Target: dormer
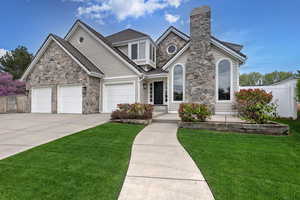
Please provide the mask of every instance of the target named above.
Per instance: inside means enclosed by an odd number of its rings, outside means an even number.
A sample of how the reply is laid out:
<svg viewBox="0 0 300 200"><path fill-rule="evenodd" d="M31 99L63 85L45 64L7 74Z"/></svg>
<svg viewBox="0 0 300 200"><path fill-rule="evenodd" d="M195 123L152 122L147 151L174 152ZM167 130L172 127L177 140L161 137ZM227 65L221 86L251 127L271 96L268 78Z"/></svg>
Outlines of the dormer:
<svg viewBox="0 0 300 200"><path fill-rule="evenodd" d="M156 46L155 42L151 39L151 37L145 34L132 29L127 29L120 32L114 34L107 37L105 38L108 40L112 43L113 46L117 48L125 54L138 65L142 66L144 69L148 71L152 68L156 68Z"/></svg>

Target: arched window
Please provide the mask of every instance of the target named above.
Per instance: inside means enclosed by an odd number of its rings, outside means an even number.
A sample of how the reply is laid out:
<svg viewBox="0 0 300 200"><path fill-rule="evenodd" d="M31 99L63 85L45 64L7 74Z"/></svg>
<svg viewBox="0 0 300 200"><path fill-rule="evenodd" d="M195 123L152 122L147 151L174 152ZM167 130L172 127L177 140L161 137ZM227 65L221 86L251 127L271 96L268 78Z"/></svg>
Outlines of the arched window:
<svg viewBox="0 0 300 200"><path fill-rule="evenodd" d="M184 95L184 70L183 65L179 64L178 64L174 66L173 71L173 101L183 101Z"/></svg>
<svg viewBox="0 0 300 200"><path fill-rule="evenodd" d="M231 62L225 58L218 63L217 70L218 85L217 83L218 89L218 96L217 96L219 101L230 101L231 99L231 89L232 91L231 84Z"/></svg>

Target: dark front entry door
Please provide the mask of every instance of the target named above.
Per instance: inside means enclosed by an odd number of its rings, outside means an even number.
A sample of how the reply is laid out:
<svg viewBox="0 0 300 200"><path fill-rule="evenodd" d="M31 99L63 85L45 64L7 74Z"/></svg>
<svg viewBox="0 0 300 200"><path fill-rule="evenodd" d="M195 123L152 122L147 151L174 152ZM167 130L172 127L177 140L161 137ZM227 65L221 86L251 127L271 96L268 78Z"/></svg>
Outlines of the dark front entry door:
<svg viewBox="0 0 300 200"><path fill-rule="evenodd" d="M154 104L158 105L161 104L159 105L163 104L163 81L159 82L154 82Z"/></svg>

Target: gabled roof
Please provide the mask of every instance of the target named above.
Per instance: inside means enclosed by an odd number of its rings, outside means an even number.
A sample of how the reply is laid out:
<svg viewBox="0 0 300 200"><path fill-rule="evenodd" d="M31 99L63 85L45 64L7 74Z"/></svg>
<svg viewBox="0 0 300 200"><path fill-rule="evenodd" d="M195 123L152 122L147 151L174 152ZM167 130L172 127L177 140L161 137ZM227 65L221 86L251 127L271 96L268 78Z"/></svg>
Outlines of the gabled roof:
<svg viewBox="0 0 300 200"><path fill-rule="evenodd" d="M214 42L216 42L220 44L224 47L229 49L235 53L236 53L242 57L245 58L247 58L247 56L236 49L238 49L238 48L242 49L243 46L238 44L230 43L222 41L213 36L211 36L211 40Z"/></svg>
<svg viewBox="0 0 300 200"><path fill-rule="evenodd" d="M180 37L186 41L189 41L190 40L190 36L189 36L176 28L174 26L170 26L156 41L156 43L157 45L166 38L169 34L170 33L172 32Z"/></svg>
<svg viewBox="0 0 300 200"><path fill-rule="evenodd" d="M242 50L243 46L244 45L241 45L229 42L221 41L224 45L228 46L235 50L239 52Z"/></svg>
<svg viewBox="0 0 300 200"><path fill-rule="evenodd" d="M108 36L105 38L112 43L112 44L121 42L126 41L133 40L141 38L150 37L146 34L133 29L126 29L124 30L119 32Z"/></svg>
<svg viewBox="0 0 300 200"><path fill-rule="evenodd" d="M114 47L110 41L109 41L101 34L85 23L80 20L77 20L72 27L65 37L66 41L70 37L72 33L78 25L81 25L100 41L104 43L109 50L110 50L116 55L123 61L128 65L133 68L134 71L140 75L142 74L140 73L146 72L141 68L134 62L130 59L129 59L127 55L126 55L121 51L117 48Z"/></svg>
<svg viewBox="0 0 300 200"><path fill-rule="evenodd" d="M24 80L42 55L46 50L48 46L51 42L52 41L56 42L73 60L79 64L79 65L88 75L97 77L101 77L103 76L103 72L90 61L82 54L72 45L67 41L53 34L49 34L45 41L36 54L33 60L26 70L20 80Z"/></svg>
<svg viewBox="0 0 300 200"><path fill-rule="evenodd" d="M78 50L70 43L67 41L61 38L60 37L53 34L51 34L67 51L71 54L84 66L91 72L99 73L101 74L105 74L97 67L87 58Z"/></svg>
<svg viewBox="0 0 300 200"><path fill-rule="evenodd" d="M218 46L223 48L224 49L229 49L229 51L228 52L232 54L237 54L242 57L245 58L247 56L240 52L242 50L243 46L238 44L222 41L213 36L211 36L211 40L213 44L218 45ZM157 39L156 43L157 45L161 42L172 32L177 35L183 39L187 42L190 41L190 36L182 32L173 26L171 26ZM175 53L175 55L173 57L177 55Z"/></svg>

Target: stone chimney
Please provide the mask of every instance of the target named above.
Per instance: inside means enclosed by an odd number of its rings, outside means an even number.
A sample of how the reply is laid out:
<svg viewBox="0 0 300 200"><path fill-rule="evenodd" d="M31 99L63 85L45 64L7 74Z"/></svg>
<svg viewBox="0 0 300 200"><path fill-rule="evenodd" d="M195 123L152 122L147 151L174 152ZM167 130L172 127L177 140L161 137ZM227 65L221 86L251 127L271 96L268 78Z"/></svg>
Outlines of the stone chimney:
<svg viewBox="0 0 300 200"><path fill-rule="evenodd" d="M187 59L186 68L186 83L185 98L186 102L196 103L200 103L207 104L214 112L215 97L215 68L214 59L211 50L211 45L210 41L211 35L211 10L207 5L202 7L193 9L191 13L190 20L190 27L191 41L189 54Z"/></svg>

